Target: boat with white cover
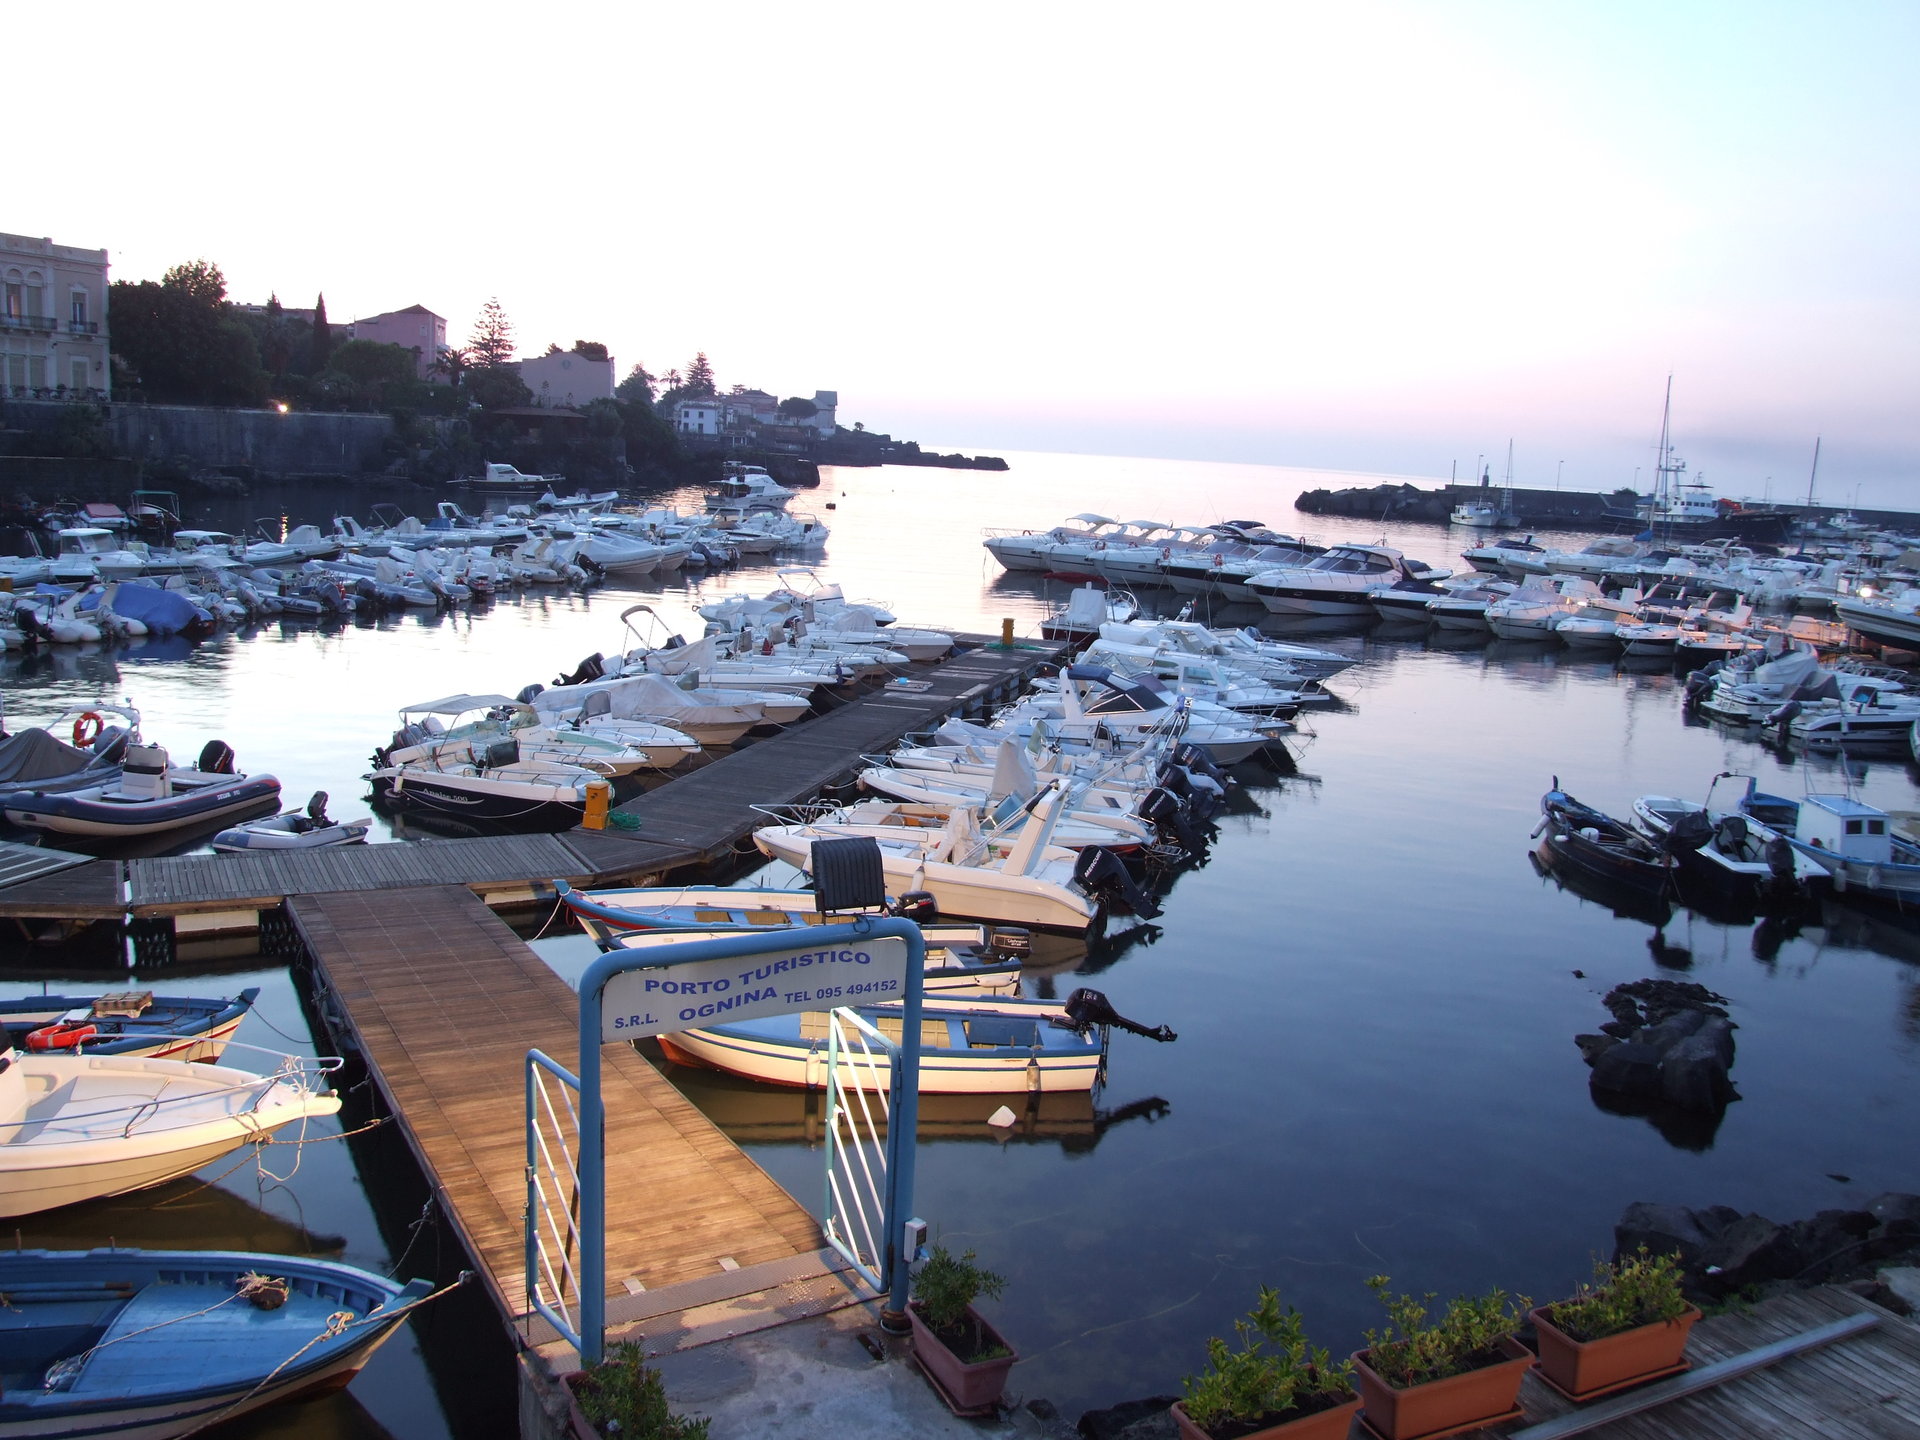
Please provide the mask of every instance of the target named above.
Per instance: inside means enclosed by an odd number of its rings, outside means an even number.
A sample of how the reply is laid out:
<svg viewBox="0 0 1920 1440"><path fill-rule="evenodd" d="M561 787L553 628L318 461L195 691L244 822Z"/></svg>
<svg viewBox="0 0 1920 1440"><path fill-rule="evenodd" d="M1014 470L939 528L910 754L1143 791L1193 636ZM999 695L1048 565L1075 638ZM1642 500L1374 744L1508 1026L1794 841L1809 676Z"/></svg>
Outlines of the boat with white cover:
<svg viewBox="0 0 1920 1440"><path fill-rule="evenodd" d="M247 1143L265 1140L287 1125L336 1114L341 1102L323 1083L327 1068L288 1056L270 1076L218 1065L132 1056L9 1053L0 1057L0 1216L18 1216L149 1187L188 1174Z"/></svg>

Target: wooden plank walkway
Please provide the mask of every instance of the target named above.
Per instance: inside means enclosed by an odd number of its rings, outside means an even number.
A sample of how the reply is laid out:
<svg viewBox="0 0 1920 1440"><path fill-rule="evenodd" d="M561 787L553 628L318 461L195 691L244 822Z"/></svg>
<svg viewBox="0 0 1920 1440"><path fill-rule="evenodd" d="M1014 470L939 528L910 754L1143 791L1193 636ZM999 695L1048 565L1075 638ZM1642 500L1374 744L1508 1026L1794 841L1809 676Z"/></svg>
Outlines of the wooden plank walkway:
<svg viewBox="0 0 1920 1440"><path fill-rule="evenodd" d="M1879 1311L1886 1317L1878 1328L1636 1415L1609 1422L1584 1432L1592 1440L1760 1440L1764 1437L1816 1436L1826 1440L1890 1440L1920 1436L1920 1325ZM1838 1286L1775 1295L1743 1311L1731 1311L1704 1318L1694 1329L1688 1353L1696 1368L1877 1307ZM1483 1432L1501 1437L1579 1409L1529 1373L1520 1394L1528 1419Z"/></svg>
<svg viewBox="0 0 1920 1440"><path fill-rule="evenodd" d="M617 808L641 822L637 839L697 853L704 861L720 858L766 818L752 806L794 803L812 799L862 766L861 755L885 751L906 735L1014 688L1039 665L1060 660L1069 647L1025 641L1006 651L994 645L969 650L929 670L913 672L908 688L888 686L766 740L745 747L671 783L627 801ZM597 854L609 853L627 832L608 831Z"/></svg>
<svg viewBox="0 0 1920 1440"><path fill-rule="evenodd" d="M122 861L93 859L49 873L38 874L0 890L0 918L67 920L117 920L125 914Z"/></svg>
<svg viewBox="0 0 1920 1440"><path fill-rule="evenodd" d="M455 885L298 897L288 901L290 915L311 956L329 1010L342 1015L441 1203L509 1322L525 1315L522 1215L525 1199L523 1108L525 1051L538 1047L573 1069L577 1060L578 1002L574 992L468 890ZM629 1045L604 1049L609 1295L629 1304L638 1285L654 1311L675 1306L653 1292L684 1284L696 1294L725 1293L731 1274L820 1275L818 1224Z"/></svg>

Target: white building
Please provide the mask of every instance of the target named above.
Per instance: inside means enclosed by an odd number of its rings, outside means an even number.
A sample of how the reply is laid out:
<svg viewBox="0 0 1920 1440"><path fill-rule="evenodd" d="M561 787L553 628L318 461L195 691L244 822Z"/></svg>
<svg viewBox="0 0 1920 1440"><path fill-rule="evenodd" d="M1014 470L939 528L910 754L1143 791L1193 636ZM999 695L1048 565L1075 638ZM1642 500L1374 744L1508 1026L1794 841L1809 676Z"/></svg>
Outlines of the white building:
<svg viewBox="0 0 1920 1440"><path fill-rule="evenodd" d="M516 361L518 373L533 395L535 405L580 407L594 400L614 398L616 382L614 359L597 360L569 351Z"/></svg>
<svg viewBox="0 0 1920 1440"><path fill-rule="evenodd" d="M817 412L813 419L806 423L817 431L822 438L829 438L834 434L836 426L837 392L816 390L813 399Z"/></svg>
<svg viewBox="0 0 1920 1440"><path fill-rule="evenodd" d="M675 404L675 430L682 434L717 435L722 434L724 407L722 401L715 397L693 397L682 399Z"/></svg>
<svg viewBox="0 0 1920 1440"><path fill-rule="evenodd" d="M109 348L106 321L108 252L53 244L52 240L0 233L0 392L27 396L105 398L110 390Z"/></svg>

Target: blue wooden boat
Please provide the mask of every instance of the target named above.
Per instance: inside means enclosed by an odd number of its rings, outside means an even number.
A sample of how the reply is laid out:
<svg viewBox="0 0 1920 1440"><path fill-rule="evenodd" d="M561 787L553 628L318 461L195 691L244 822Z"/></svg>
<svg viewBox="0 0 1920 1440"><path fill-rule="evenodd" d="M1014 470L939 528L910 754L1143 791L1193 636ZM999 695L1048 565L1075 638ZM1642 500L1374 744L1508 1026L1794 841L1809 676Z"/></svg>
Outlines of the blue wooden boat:
<svg viewBox="0 0 1920 1440"><path fill-rule="evenodd" d="M259 987L249 987L232 999L156 996L144 990L85 997L41 994L0 1000L0 1023L5 1043L27 1053L73 1053L138 1056L185 1061L216 1061L259 995Z"/></svg>
<svg viewBox="0 0 1920 1440"><path fill-rule="evenodd" d="M0 1254L0 1406L0 1436L112 1436L116 1440L165 1440L277 1402L344 1386L430 1289L427 1281L396 1282L335 1262L247 1252L96 1249L88 1251L24 1250Z"/></svg>

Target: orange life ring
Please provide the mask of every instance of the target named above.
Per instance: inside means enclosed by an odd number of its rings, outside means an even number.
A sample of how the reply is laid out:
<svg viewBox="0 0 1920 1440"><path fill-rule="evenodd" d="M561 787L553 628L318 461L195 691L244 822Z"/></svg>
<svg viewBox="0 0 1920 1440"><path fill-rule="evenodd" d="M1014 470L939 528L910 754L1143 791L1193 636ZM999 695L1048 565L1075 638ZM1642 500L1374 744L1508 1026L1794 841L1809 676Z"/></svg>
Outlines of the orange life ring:
<svg viewBox="0 0 1920 1440"><path fill-rule="evenodd" d="M74 723L72 733L73 744L77 748L86 748L92 744L104 730L104 718L99 712L87 711L80 715Z"/></svg>
<svg viewBox="0 0 1920 1440"><path fill-rule="evenodd" d="M56 1022L31 1032L26 1037L27 1048L31 1051L41 1052L74 1048L98 1035L98 1027L90 1023L66 1024Z"/></svg>

